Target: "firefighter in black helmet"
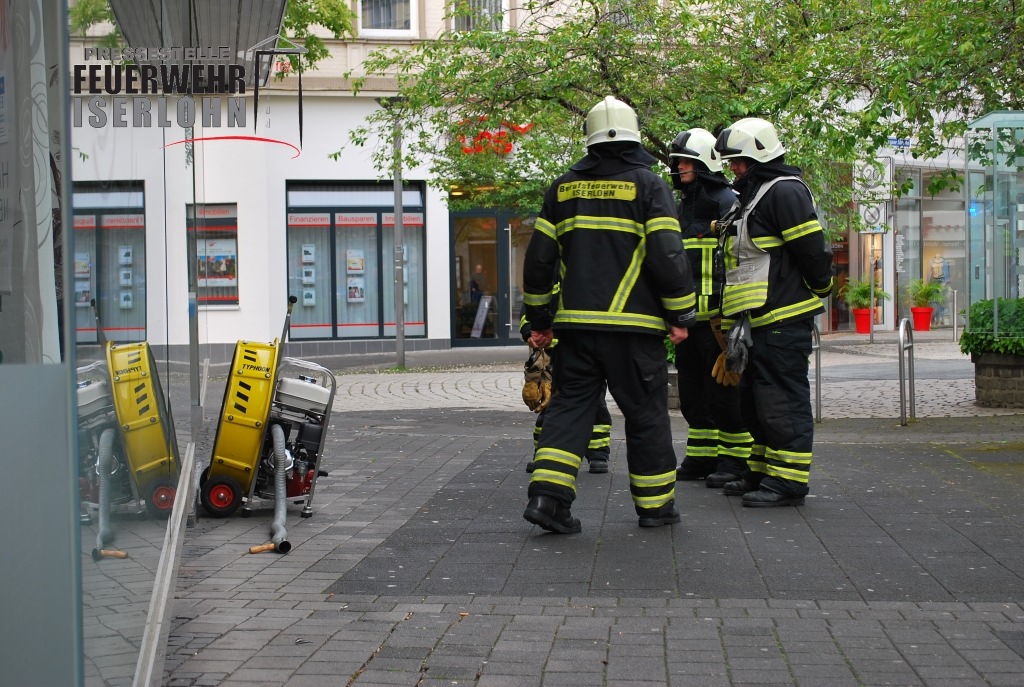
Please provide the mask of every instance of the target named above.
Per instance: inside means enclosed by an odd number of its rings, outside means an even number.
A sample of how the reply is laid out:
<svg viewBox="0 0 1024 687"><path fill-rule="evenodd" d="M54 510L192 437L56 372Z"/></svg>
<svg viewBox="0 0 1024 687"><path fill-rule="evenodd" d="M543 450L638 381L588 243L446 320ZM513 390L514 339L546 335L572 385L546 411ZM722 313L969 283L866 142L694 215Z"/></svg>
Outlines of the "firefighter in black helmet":
<svg viewBox="0 0 1024 687"><path fill-rule="evenodd" d="M726 251L726 284L722 300L723 317L733 322L729 337L732 360L745 367L739 384L744 418L755 441L747 472L741 479L724 485L726 495L742 495L742 506L767 507L803 504L808 487L813 441L813 422L808 375L814 317L825 310L820 299L828 295L833 285L832 254L819 222L814 200L798 168L784 164L784 149L772 124L760 118L743 118L720 132L715 147L736 177L734 187L740 194L741 210Z"/></svg>
<svg viewBox="0 0 1024 687"><path fill-rule="evenodd" d="M695 317L695 299L689 266L684 253L670 187L649 168L657 161L641 147L636 112L610 95L592 108L586 119L587 154L549 187L524 259L523 275L525 314L532 326L531 341L535 347L548 347L556 330L560 355L553 374L557 393L552 397L539 440L523 518L551 532L570 533L582 531L580 521L569 511L575 496L576 478L590 438L593 420L605 383L625 417L630 490L642 528L680 522L675 503L675 462L667 404L667 368L663 341L667 331L674 344L683 341ZM560 290L557 313L551 300L557 273Z"/></svg>
<svg viewBox="0 0 1024 687"><path fill-rule="evenodd" d="M670 146L670 167L674 187L681 192L678 214L684 245L694 279L697 298L696 325L690 328L688 338L676 347L675 361L681 411L688 424L686 454L676 472L678 480L704 480L708 488L723 488L726 483L737 480L745 473L753 442L742 416L735 376L713 374L724 355L725 344L721 330L720 307L724 273L716 274L715 262L721 259L720 238L713 223L727 216L737 203L737 195L722 172L722 161L714 149L716 137L704 128L695 128L680 132Z"/></svg>

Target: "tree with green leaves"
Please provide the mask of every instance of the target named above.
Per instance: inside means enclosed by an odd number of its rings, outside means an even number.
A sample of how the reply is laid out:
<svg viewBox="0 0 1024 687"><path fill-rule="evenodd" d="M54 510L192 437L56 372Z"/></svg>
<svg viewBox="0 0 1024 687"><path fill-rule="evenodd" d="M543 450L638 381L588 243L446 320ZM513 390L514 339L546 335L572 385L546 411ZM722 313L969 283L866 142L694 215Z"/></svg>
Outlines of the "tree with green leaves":
<svg viewBox="0 0 1024 687"><path fill-rule="evenodd" d="M370 75L396 77L399 97L350 134L354 143L365 143L373 133L387 139L397 119L405 135L407 162L429 160L430 182L444 190L457 186L471 192L451 201L452 207L489 206L537 210L546 184L582 153L582 124L588 108L609 93L630 104L639 115L645 149L666 162L669 143L677 132L698 125L713 131L743 116L761 116L775 123L787 147L787 162L803 167L834 232L860 221L851 210L854 162L872 160L891 135L914 139L914 155L931 158L955 144L971 119L990 109L1020 106L1022 20L1014 0L790 0L625 1L581 0L571 3L525 0L517 12L517 27L503 30L484 28L448 34L416 46L378 50L361 67L366 77L354 79L356 93ZM379 170L391 168L390 147L373 153ZM474 11L469 3L454 3L454 14Z"/></svg>

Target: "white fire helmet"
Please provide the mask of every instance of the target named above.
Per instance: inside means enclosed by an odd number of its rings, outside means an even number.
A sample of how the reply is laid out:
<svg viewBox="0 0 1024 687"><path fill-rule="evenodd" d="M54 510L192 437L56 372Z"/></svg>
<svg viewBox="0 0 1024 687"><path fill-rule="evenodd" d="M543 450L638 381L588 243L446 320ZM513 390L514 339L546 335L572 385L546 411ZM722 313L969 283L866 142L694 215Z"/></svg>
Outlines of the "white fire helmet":
<svg viewBox="0 0 1024 687"><path fill-rule="evenodd" d="M679 134L673 141L670 147L670 158L688 158L702 162L711 173L721 172L723 167L721 158L715 150L716 138L712 133L702 128L693 128Z"/></svg>
<svg viewBox="0 0 1024 687"><path fill-rule="evenodd" d="M637 115L631 107L612 96L607 96L589 111L584 128L587 146L609 142L641 142Z"/></svg>
<svg viewBox="0 0 1024 687"><path fill-rule="evenodd" d="M719 133L715 147L723 160L728 160L741 157L753 159L758 162L768 162L784 154L785 150L778 137L775 127L764 119L756 118L743 118Z"/></svg>

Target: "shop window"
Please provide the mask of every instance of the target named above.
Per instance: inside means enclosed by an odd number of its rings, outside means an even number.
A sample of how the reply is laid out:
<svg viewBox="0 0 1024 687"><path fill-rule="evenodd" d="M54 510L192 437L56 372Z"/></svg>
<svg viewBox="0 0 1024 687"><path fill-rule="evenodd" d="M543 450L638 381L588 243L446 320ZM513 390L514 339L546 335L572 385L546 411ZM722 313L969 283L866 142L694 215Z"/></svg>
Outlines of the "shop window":
<svg viewBox="0 0 1024 687"><path fill-rule="evenodd" d="M186 211L189 250L193 260L195 284L198 304L203 305L235 305L239 304L237 233L237 204L201 204L187 206Z"/></svg>
<svg viewBox="0 0 1024 687"><path fill-rule="evenodd" d="M74 301L74 324L77 343L97 343L99 328L108 341L135 342L146 340L146 233L144 191L142 183L118 182L102 184L75 183L73 195L74 262L71 293Z"/></svg>
<svg viewBox="0 0 1024 687"><path fill-rule="evenodd" d="M291 184L288 194L287 236L288 293L297 299L291 320L289 337L293 339L363 339L395 336L395 272L394 229L394 192L391 184ZM407 336L425 336L425 239L422 189L411 185L403 194L403 204L414 211L403 213L404 245L402 253L403 275L404 331Z"/></svg>

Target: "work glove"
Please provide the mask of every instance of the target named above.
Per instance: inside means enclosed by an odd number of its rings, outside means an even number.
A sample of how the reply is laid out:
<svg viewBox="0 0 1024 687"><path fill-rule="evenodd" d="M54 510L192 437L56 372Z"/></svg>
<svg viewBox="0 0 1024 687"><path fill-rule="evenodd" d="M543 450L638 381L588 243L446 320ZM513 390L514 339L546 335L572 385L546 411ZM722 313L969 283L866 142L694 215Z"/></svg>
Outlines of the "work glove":
<svg viewBox="0 0 1024 687"><path fill-rule="evenodd" d="M741 374L730 371L727 364L726 354L723 350L719 355L714 364L712 371L712 375L718 384L728 387L738 385Z"/></svg>
<svg viewBox="0 0 1024 687"><path fill-rule="evenodd" d="M749 359L749 350L753 343L750 323L748 315L744 313L730 328L727 339L726 358L727 370L738 375L742 374Z"/></svg>
<svg viewBox="0 0 1024 687"><path fill-rule="evenodd" d="M552 390L552 376L551 361L549 355L545 349L533 349L524 366L524 383L522 391L522 397L524 402L531 411L539 413L544 410L550 402Z"/></svg>

